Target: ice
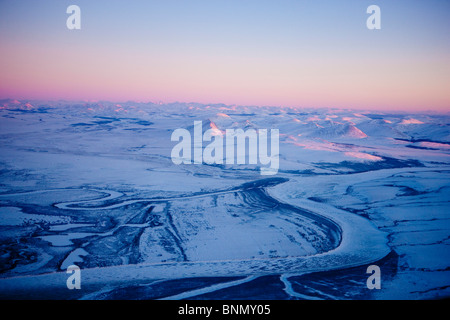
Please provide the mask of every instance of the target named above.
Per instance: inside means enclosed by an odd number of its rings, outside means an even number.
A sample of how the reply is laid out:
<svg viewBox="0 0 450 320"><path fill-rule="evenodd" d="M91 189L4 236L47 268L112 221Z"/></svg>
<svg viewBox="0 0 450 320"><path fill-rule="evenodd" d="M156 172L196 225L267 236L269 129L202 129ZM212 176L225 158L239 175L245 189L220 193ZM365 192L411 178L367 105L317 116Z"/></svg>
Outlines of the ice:
<svg viewBox="0 0 450 320"><path fill-rule="evenodd" d="M87 255L90 253L86 252L83 248L78 248L71 252L70 254L63 262L60 269L63 270L67 270L67 269L69 266L78 264L81 262L83 262L83 258L82 257Z"/></svg>
<svg viewBox="0 0 450 320"><path fill-rule="evenodd" d="M95 235L94 233L71 233L69 234L63 234L44 236L38 238L49 242L54 246L69 246L73 245L72 239L80 239Z"/></svg>
<svg viewBox="0 0 450 320"><path fill-rule="evenodd" d="M53 224L66 223L71 220L66 217L62 217L45 215L29 214L24 213L21 208L13 207L0 207L0 225L5 226L18 226L26 224L49 223Z"/></svg>
<svg viewBox="0 0 450 320"><path fill-rule="evenodd" d="M425 299L449 297L450 193L450 115L444 114L357 112L350 110L210 105L195 103L87 102L63 102L2 100L0 114L0 296L50 297L57 288L61 298L107 297L110 292L129 292L126 288L161 286L158 295L146 290L147 297L192 298L213 294L219 300L249 285L256 295L304 299L366 298ZM171 133L178 128L192 129L195 121L202 121L205 130L212 128L217 136L230 128L280 129L280 167L277 175L268 179L260 175L259 165L174 165L171 159ZM85 291L77 296L65 287L67 276L64 269L73 263L81 267ZM383 276L382 289L375 292L365 288L367 264L380 264ZM174 293L170 290L173 280L187 286L185 291ZM257 282L265 276L278 283L269 289ZM191 289L189 283L211 278L215 282ZM228 295L220 296L226 288Z"/></svg>

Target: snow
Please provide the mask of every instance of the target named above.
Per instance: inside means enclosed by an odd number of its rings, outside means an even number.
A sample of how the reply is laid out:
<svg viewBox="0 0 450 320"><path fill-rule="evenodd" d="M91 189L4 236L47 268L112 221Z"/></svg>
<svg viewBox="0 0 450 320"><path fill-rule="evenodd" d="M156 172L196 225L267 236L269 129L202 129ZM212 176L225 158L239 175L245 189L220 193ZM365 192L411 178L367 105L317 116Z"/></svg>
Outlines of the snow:
<svg viewBox="0 0 450 320"><path fill-rule="evenodd" d="M188 298L252 283L264 275L278 276L283 293L291 298L306 299L351 297L355 288L370 298L425 299L450 296L449 245L450 148L449 115L358 113L351 110L340 110L212 105L192 103L92 102L59 102L3 100L0 112L0 176L0 253L2 264L0 271L0 297L6 297L11 293L31 294L65 287L67 265L76 264L81 267L85 296L99 297L103 286L109 290L159 281L186 280L201 277L242 277L174 295L167 293L169 299ZM192 128L194 121L203 121L204 128L221 135L227 129L263 128L280 130L280 169L274 180L263 180L256 165L173 165L170 156L172 146L170 135L177 128ZM358 279L353 272L369 264L380 264L387 259L395 266L393 271L384 270L382 289L376 292L365 292L365 272ZM326 274L331 271L342 272L348 280L344 286L333 278L319 290L312 279L301 288L295 283L311 274ZM257 286L256 291L265 292L266 288ZM247 186L258 181L258 187Z"/></svg>
<svg viewBox="0 0 450 320"><path fill-rule="evenodd" d="M78 248L71 252L70 254L63 262L61 265L61 270L67 270L68 267L72 265L75 265L83 261L83 256L86 256L90 253L86 252L83 248Z"/></svg>
<svg viewBox="0 0 450 320"><path fill-rule="evenodd" d="M44 236L38 238L48 242L50 242L53 246L57 247L62 246L69 246L73 245L73 239L82 239L90 236L97 235L93 233L77 233L73 232L69 234L63 234Z"/></svg>
<svg viewBox="0 0 450 320"><path fill-rule="evenodd" d="M402 120L400 124L406 125L409 124L421 124L425 123L421 121L416 119L410 118L412 119L406 119Z"/></svg>
<svg viewBox="0 0 450 320"><path fill-rule="evenodd" d="M49 223L53 224L66 223L71 219L63 217L45 215L29 214L23 212L21 208L13 207L0 207L0 226L18 226L26 224Z"/></svg>
<svg viewBox="0 0 450 320"><path fill-rule="evenodd" d="M353 157L355 158L368 160L373 161L380 161L383 159L380 157L371 155L366 153L358 152L345 152L344 154L347 156Z"/></svg>

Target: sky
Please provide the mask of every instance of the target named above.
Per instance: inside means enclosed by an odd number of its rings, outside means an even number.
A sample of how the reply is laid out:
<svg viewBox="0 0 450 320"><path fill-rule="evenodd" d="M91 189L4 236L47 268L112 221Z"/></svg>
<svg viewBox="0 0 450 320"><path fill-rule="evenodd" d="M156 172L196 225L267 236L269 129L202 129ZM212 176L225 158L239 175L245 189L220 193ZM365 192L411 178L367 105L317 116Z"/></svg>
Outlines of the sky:
<svg viewBox="0 0 450 320"><path fill-rule="evenodd" d="M327 107L384 110L423 110L450 111L450 1L442 0L242 0L121 0L0 0L0 98L60 100L82 100L190 102L303 107ZM67 7L74 4L81 8L81 30L70 30L66 27ZM381 8L381 30L370 30L366 27L367 9L373 3Z"/></svg>

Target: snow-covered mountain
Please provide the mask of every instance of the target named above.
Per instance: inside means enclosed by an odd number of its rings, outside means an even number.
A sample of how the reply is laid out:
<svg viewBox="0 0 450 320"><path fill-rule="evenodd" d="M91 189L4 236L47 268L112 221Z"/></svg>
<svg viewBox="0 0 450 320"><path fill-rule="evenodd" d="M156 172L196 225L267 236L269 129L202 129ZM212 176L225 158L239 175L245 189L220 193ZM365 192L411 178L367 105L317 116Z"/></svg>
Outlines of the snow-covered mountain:
<svg viewBox="0 0 450 320"><path fill-rule="evenodd" d="M0 104L0 297L128 299L140 294L139 298L268 298L284 299L305 298L387 298L414 299L450 297L449 264L450 120L450 114L365 112L350 110L244 106L230 106L222 104L83 101L28 101L4 99ZM223 135L226 129L279 129L279 171L269 179L261 176L258 164L174 164L171 158L173 131L180 128L193 132L195 121L202 121L202 132L212 129L215 136ZM64 269L72 263L81 267L86 292L65 290L67 276ZM382 290L368 290L366 269L370 263L380 266L383 276Z"/></svg>

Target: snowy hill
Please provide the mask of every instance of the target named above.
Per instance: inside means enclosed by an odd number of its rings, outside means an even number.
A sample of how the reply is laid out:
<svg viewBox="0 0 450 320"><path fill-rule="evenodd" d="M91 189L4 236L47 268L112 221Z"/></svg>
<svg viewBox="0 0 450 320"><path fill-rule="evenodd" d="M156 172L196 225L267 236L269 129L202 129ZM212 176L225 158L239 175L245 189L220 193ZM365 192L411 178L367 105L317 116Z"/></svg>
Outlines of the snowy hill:
<svg viewBox="0 0 450 320"><path fill-rule="evenodd" d="M252 297L290 299L299 297L326 299L371 298L424 299L450 296L448 262L450 154L450 115L361 112L350 110L214 105L190 103L79 101L26 101L7 99L0 101L0 276L0 297L128 299L139 293L139 298L232 298L242 296L251 287ZM260 175L260 164L174 164L170 154L176 142L170 140L175 129L186 129L192 133L195 121L202 121L202 133L212 128L214 135L223 135L226 129L279 129L279 170L268 180ZM65 267L75 263L82 269L84 290L76 295L65 287ZM383 290L369 291L365 286L367 264L378 264L383 272Z"/></svg>

